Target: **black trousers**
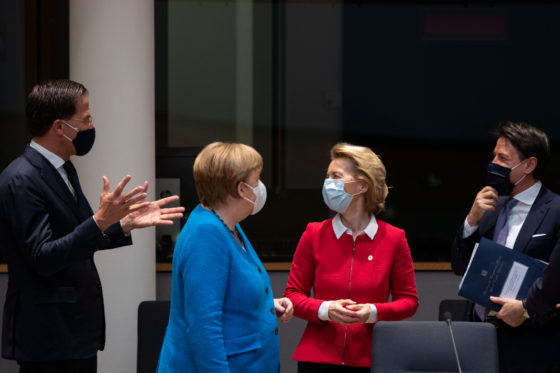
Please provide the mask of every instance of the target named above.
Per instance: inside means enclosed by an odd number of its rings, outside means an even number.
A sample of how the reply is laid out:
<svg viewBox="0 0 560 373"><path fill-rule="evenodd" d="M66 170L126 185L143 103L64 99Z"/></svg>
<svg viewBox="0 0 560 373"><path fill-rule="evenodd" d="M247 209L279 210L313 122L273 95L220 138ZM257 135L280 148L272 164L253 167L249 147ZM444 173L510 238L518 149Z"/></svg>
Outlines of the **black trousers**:
<svg viewBox="0 0 560 373"><path fill-rule="evenodd" d="M320 364L316 363L304 362L298 362L298 373L370 373L370 367L354 367L342 365Z"/></svg>
<svg viewBox="0 0 560 373"><path fill-rule="evenodd" d="M30 362L18 361L20 368L19 373L97 373L97 355L90 358L74 360L55 361L35 362Z"/></svg>

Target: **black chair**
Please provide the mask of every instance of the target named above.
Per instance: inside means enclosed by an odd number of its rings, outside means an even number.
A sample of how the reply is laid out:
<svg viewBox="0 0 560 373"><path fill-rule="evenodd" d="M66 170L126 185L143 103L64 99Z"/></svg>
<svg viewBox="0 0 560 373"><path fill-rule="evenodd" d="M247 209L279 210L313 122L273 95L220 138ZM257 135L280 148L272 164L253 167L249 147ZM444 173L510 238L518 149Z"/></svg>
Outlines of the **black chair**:
<svg viewBox="0 0 560 373"><path fill-rule="evenodd" d="M473 311L474 303L468 300L464 299L445 299L440 302L439 307L439 316L438 320L442 321L446 321L444 314L448 311L451 315L453 321L473 321Z"/></svg>
<svg viewBox="0 0 560 373"><path fill-rule="evenodd" d="M170 301L145 301L140 303L138 310L138 338L137 361L137 373L152 373L156 372L158 360L168 321L170 309Z"/></svg>
<svg viewBox="0 0 560 373"><path fill-rule="evenodd" d="M456 360L448 325L444 322L436 321L402 321L398 322L376 322L373 333L372 358L371 373L429 372L458 372ZM453 322L452 326L460 363L463 373L498 373L498 356L496 330L493 325L486 323L464 322Z"/></svg>

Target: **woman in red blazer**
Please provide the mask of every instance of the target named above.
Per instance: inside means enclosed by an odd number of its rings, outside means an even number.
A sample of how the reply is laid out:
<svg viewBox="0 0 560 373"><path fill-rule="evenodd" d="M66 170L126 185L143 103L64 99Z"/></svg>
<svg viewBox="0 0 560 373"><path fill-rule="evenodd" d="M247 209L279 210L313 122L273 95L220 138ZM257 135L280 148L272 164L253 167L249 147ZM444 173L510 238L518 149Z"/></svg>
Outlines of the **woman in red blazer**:
<svg viewBox="0 0 560 373"><path fill-rule="evenodd" d="M298 362L298 373L321 372L368 372L371 365L371 346L373 326L379 320L401 320L412 316L418 308L418 303L413 266L409 248L403 231L375 218L383 209L388 190L385 180L386 174L384 164L370 148L341 143L331 148L331 161L323 187L323 197L328 207L338 213L334 218L317 223L310 223L301 238L295 253L287 286L284 295L293 301L295 315L309 322L293 356Z"/></svg>

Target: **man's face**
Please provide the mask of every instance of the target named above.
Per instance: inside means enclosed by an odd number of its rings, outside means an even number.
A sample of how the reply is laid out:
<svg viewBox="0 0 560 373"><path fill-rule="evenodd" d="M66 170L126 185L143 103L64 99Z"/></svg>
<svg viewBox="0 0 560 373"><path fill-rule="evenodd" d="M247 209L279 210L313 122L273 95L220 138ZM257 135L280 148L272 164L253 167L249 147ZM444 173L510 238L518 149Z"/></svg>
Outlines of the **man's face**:
<svg viewBox="0 0 560 373"><path fill-rule="evenodd" d="M504 167L511 168L517 165L521 162L518 151L515 148L510 141L500 136L497 141L494 151L494 157L492 162Z"/></svg>
<svg viewBox="0 0 560 373"><path fill-rule="evenodd" d="M524 170L526 167L524 167L520 164L522 161L519 155L519 153L509 140L501 137L497 141L496 146L494 150L494 157L492 162L504 167L512 169L509 178L512 183L516 184L525 177ZM525 166L528 165L525 162ZM519 167L515 167L519 165Z"/></svg>
<svg viewBox="0 0 560 373"><path fill-rule="evenodd" d="M76 110L74 114L71 118L65 119L71 126L75 128L79 131L83 131L94 127L94 125L90 111L89 104L89 100L88 96L81 96L77 101L76 106ZM64 133L67 137L71 139L75 139L78 133L70 127L64 126ZM73 145L70 142L71 151L70 155L75 155L76 151Z"/></svg>

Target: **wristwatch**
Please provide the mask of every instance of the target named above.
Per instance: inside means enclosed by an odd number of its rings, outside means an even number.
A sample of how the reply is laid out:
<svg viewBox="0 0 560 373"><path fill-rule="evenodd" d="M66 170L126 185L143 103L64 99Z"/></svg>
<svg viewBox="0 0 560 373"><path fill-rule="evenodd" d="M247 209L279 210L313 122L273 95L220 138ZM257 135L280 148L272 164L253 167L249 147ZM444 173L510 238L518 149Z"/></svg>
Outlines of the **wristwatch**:
<svg viewBox="0 0 560 373"><path fill-rule="evenodd" d="M524 314L522 314L525 319L529 319L530 317L530 316L527 310L526 303L526 299L523 299L522 301L523 313Z"/></svg>

